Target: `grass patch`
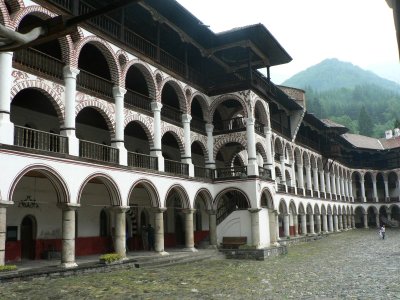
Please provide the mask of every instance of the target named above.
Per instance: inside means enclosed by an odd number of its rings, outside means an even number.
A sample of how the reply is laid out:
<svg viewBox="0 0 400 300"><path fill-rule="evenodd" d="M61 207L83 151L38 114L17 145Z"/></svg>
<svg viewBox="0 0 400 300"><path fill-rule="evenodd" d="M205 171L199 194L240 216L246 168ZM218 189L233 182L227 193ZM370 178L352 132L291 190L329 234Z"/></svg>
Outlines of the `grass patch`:
<svg viewBox="0 0 400 300"><path fill-rule="evenodd" d="M0 266L0 272L12 271L17 269L17 266L15 265L3 265L5 266Z"/></svg>
<svg viewBox="0 0 400 300"><path fill-rule="evenodd" d="M120 254L116 253L110 253L102 255L99 257L100 261L102 261L106 263L110 263L115 262L122 260L123 257Z"/></svg>

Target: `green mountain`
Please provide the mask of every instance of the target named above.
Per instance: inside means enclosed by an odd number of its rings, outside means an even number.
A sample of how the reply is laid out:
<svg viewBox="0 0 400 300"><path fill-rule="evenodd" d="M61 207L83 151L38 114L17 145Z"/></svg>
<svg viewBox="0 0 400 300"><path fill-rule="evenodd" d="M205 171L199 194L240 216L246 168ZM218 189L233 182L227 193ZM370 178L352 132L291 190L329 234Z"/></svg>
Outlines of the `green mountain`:
<svg viewBox="0 0 400 300"><path fill-rule="evenodd" d="M282 85L294 87L302 89L309 87L317 91L323 91L344 88L353 88L362 85L375 85L390 90L400 92L400 85L392 81L382 78L370 71L363 70L363 69L348 62L343 62L336 59L327 59L318 64L310 67L305 70L298 73L282 83Z"/></svg>
<svg viewBox="0 0 400 300"><path fill-rule="evenodd" d="M382 78L369 71L364 70L347 62L342 62L336 59L327 59L318 64L307 69L297 74L285 81L282 85L294 87L306 90L306 105L307 111L313 113L321 119L329 119L345 126L353 133L380 138L384 136L385 130L392 129L400 125L400 85L394 82Z"/></svg>

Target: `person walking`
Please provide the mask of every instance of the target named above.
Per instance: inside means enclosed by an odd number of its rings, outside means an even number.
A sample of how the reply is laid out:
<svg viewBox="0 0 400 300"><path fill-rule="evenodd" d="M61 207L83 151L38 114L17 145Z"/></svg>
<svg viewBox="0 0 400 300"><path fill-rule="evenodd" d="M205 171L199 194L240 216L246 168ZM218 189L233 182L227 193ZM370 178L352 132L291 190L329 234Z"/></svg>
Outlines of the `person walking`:
<svg viewBox="0 0 400 300"><path fill-rule="evenodd" d="M141 231L141 235L142 241L143 250L147 250L148 248L148 231L145 225L142 225Z"/></svg>
<svg viewBox="0 0 400 300"><path fill-rule="evenodd" d="M385 225L382 225L381 229L380 230L381 236L384 241L385 237Z"/></svg>
<svg viewBox="0 0 400 300"><path fill-rule="evenodd" d="M148 246L150 251L153 250L155 250L155 242L154 238L155 232L154 228L150 225L152 224L148 224L147 230L148 234Z"/></svg>

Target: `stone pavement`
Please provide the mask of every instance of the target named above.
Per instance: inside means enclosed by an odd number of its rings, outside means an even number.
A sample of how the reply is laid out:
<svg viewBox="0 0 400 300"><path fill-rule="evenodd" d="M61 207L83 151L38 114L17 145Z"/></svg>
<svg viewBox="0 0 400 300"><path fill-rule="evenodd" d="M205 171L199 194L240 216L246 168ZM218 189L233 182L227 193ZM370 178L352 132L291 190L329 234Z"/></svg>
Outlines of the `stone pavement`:
<svg viewBox="0 0 400 300"><path fill-rule="evenodd" d="M262 261L227 260L219 259L204 261L186 265L173 266L166 269L150 270L133 269L119 270L106 273L87 274L62 278L0 284L0 299L176 299L400 299L400 231L387 229L387 240L380 240L376 230L357 229L338 234L333 234L313 242L291 246L287 255Z"/></svg>

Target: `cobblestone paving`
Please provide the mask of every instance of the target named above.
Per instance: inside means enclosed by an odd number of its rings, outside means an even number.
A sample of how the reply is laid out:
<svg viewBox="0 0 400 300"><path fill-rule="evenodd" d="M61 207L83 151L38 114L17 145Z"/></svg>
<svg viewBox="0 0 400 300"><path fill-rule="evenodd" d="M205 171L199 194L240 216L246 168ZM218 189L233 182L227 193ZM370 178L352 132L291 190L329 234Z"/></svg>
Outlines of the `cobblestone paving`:
<svg viewBox="0 0 400 300"><path fill-rule="evenodd" d="M290 247L288 255L267 260L263 262L252 261L222 260L218 259L186 265L181 265L158 270L145 270L135 269L48 280L37 280L26 282L7 283L0 285L0 299L170 299L400 299L400 230L387 230L387 240L379 240L376 230L356 230L329 236L313 242Z"/></svg>

